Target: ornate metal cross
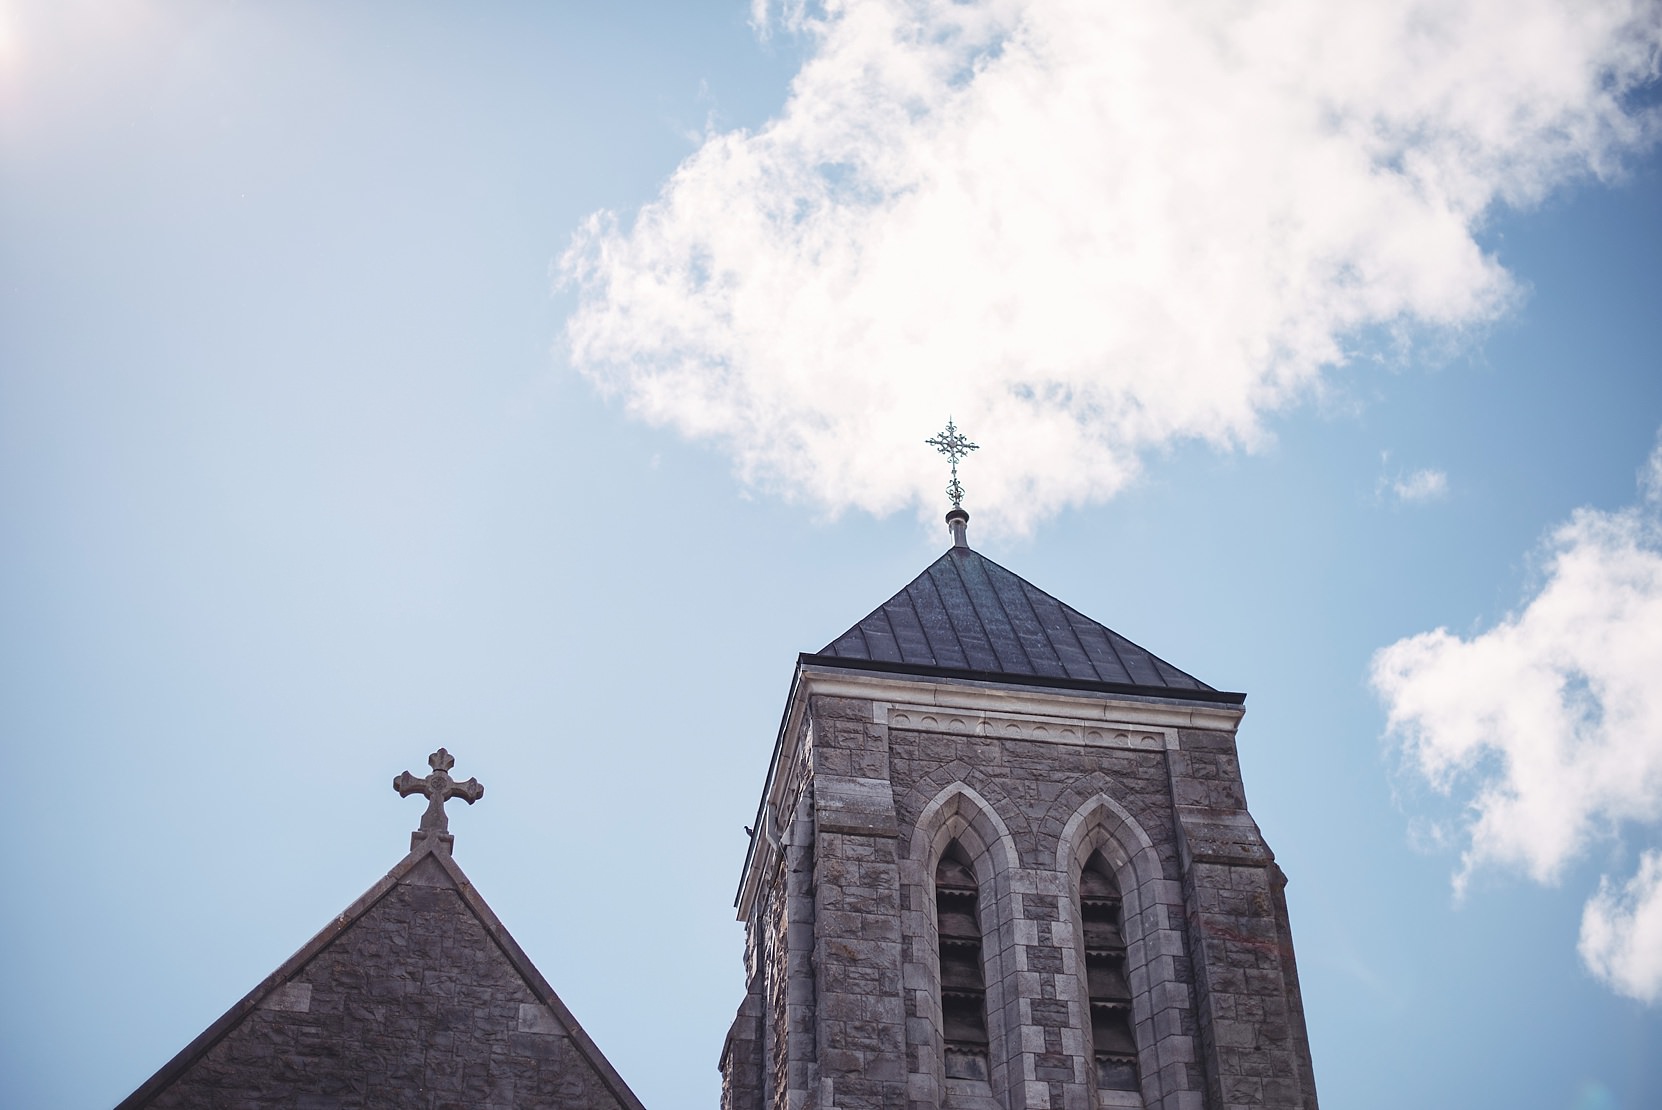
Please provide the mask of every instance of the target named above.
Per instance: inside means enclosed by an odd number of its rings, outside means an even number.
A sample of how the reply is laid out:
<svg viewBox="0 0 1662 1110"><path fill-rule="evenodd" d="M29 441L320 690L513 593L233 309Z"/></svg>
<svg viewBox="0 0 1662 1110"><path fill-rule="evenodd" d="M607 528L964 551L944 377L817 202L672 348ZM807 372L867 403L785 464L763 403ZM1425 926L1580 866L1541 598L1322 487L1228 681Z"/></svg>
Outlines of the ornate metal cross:
<svg viewBox="0 0 1662 1110"><path fill-rule="evenodd" d="M978 449L978 445L971 442L959 433L950 417L944 432L924 442L928 445L933 446L941 453L949 458L951 466L951 480L946 490L954 509L961 509L965 490L958 478L957 471L958 463L971 452Z"/></svg>
<svg viewBox="0 0 1662 1110"><path fill-rule="evenodd" d="M485 790L475 777L463 782L456 782L448 772L454 766L454 758L442 747L428 758L432 772L421 779L406 771L393 779L393 787L403 798L418 793L430 799L417 831L412 834L411 844L413 852L421 840L431 837L437 841L436 846L447 850L453 839L448 830L448 819L444 809L444 802L452 797L459 797L470 805L482 798Z"/></svg>

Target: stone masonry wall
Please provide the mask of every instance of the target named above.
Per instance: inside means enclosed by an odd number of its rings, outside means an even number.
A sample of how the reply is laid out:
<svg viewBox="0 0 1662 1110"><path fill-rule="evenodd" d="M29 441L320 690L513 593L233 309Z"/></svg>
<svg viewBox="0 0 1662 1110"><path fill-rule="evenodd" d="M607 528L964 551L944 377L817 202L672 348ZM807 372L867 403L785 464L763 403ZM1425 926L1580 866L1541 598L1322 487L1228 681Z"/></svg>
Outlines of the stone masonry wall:
<svg viewBox="0 0 1662 1110"><path fill-rule="evenodd" d="M885 702L814 695L806 719L784 857L759 894L750 931L776 946L766 996L772 1110L1082 1110L1138 1104L1149 1110L1317 1110L1281 886L1285 881L1245 807L1232 731L1183 730L1171 749L1160 734L1113 743L1054 728L999 726L972 715L891 716ZM932 886L934 857L954 835L977 857L984 934L991 1082L943 1079ZM1097 1091L1076 893L1078 868L1099 847L1110 858L1122 889L1142 1097Z"/></svg>
<svg viewBox="0 0 1662 1110"><path fill-rule="evenodd" d="M994 1029L993 1092L1003 1106L1079 1110L1095 1104L1095 1076L1072 878L1056 872L1059 850L1066 823L1096 794L1112 796L1151 837L1154 874L1144 899L1177 901L1181 877L1176 838L1172 828L1169 778L1164 751L1105 747L972 730L967 721L962 730L888 728L889 753L902 842L909 838L931 801L961 782L989 805L1007 829L1018 863L989 894L1002 919L985 955L989 972L1002 980L988 983L989 1025ZM1199 1110L1205 1083L1192 1047L1195 1022L1189 966L1182 959L1169 961L1160 999L1170 1020L1146 1030L1148 1040L1164 1040L1166 1052L1146 1051L1144 1087L1155 1108ZM1183 925L1180 903L1169 921L1179 939ZM1166 923L1163 906L1150 905L1148 920ZM920 905L928 901L922 886L908 897ZM1121 881L1135 893L1140 882L1128 873ZM1133 954L1157 955L1152 940ZM1143 975L1145 1010L1154 997ZM917 876L927 873L928 860L917 860ZM1162 1057L1178 1057L1170 1068L1160 1068Z"/></svg>
<svg viewBox="0 0 1662 1110"><path fill-rule="evenodd" d="M388 1108L469 1106L488 1108L539 1107L575 1110L621 1105L573 1044L553 1013L539 1001L455 890L422 869L438 867L429 859L344 932L213 1047L198 1063L149 1102L155 1108L289 1107Z"/></svg>
<svg viewBox="0 0 1662 1110"><path fill-rule="evenodd" d="M1291 1017L1294 1059L1300 1068L1301 1091L1305 1107L1316 1110L1317 1100L1306 1021L1294 953L1291 942L1291 932L1285 893L1287 878L1278 866L1272 864L1270 870L1271 887L1278 937L1281 942L1281 956L1284 984Z"/></svg>
<svg viewBox="0 0 1662 1110"><path fill-rule="evenodd" d="M1228 733L1187 731L1180 736L1182 750L1172 754L1172 793L1185 871L1185 891L1210 1106L1223 1110L1265 1107L1316 1110L1316 1095L1283 895L1285 879L1246 808L1233 737Z"/></svg>
<svg viewBox="0 0 1662 1110"><path fill-rule="evenodd" d="M781 779L778 798L765 800L754 849L764 868L746 922L746 962L747 992L722 1053L723 1110L801 1110L817 1082L815 1035L817 1017L814 990L814 843L807 743L800 743L789 766L775 769Z"/></svg>
<svg viewBox="0 0 1662 1110"><path fill-rule="evenodd" d="M812 706L813 740L810 758L814 795L815 876L815 964L818 1029L817 1057L821 1104L844 1110L899 1110L906 1105L905 1014L901 993L902 967L899 870L895 839L896 831L885 735L871 723L869 703L816 698Z"/></svg>
<svg viewBox="0 0 1662 1110"><path fill-rule="evenodd" d="M753 946L747 945L747 988L745 997L726 1037L718 1066L722 1076L721 1110L762 1110L763 1017L764 1004L760 971L752 951Z"/></svg>
<svg viewBox="0 0 1662 1110"><path fill-rule="evenodd" d="M786 897L782 881L776 876L784 873L782 860L760 909L760 925L764 978L762 994L767 1024L763 1040L763 1103L775 1110L787 1110L790 1085L789 1057L791 1017L789 1005L789 957L787 944Z"/></svg>

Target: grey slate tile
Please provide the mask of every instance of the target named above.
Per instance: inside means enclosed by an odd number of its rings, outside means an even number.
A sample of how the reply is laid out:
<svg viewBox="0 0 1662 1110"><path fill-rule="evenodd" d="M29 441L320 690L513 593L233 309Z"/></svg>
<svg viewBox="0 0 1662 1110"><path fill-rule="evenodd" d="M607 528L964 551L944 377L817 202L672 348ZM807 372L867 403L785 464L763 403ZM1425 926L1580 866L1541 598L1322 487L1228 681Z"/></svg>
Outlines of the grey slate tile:
<svg viewBox="0 0 1662 1110"><path fill-rule="evenodd" d="M907 586L818 653L820 657L964 671L979 677L1070 679L1175 691L1212 691L1209 686L1069 606L972 549L952 547Z"/></svg>

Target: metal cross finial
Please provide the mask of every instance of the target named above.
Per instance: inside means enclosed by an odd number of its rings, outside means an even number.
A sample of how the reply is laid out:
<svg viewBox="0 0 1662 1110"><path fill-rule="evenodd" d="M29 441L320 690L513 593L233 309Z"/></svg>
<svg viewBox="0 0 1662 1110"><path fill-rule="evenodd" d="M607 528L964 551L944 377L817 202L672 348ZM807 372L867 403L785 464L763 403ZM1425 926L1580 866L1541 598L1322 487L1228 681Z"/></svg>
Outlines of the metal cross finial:
<svg viewBox="0 0 1662 1110"><path fill-rule="evenodd" d="M961 509L964 489L958 478L957 471L958 463L971 452L978 449L978 445L971 442L958 432L950 416L944 432L924 442L928 445L933 446L941 453L949 458L951 466L951 480L946 490L954 509Z"/></svg>
<svg viewBox="0 0 1662 1110"><path fill-rule="evenodd" d="M456 796L471 805L484 795L484 787L474 778L458 783L448 773L454 764L454 758L442 747L428 758L432 772L421 779L406 771L393 779L393 787L403 798L418 793L428 798L429 802L416 832L412 833L411 850L415 850L422 841L433 838L436 850L448 852L454 838L448 831L448 819L443 807L446 800Z"/></svg>

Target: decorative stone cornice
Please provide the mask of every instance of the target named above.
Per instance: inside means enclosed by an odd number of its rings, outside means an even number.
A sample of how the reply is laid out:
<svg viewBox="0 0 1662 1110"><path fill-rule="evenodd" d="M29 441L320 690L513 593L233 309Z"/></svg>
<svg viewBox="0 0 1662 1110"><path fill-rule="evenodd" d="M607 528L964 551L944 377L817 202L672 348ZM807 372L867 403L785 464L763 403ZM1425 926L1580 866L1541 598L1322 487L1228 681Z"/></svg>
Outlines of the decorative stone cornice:
<svg viewBox="0 0 1662 1110"><path fill-rule="evenodd" d="M960 679L918 678L805 664L798 666L797 696L812 694L867 699L886 705L923 707L1011 719L1094 721L1162 729L1184 728L1233 731L1244 714L1244 706L1183 699L1054 689L997 682Z"/></svg>
<svg viewBox="0 0 1662 1110"><path fill-rule="evenodd" d="M791 815L780 812L789 777L783 770L794 766L807 735L806 712L812 696L827 696L871 701L874 723L912 730L1066 744L1148 750L1178 750L1180 729L1234 732L1244 714L1244 705L1159 697L1058 689L969 679L925 678L799 662L778 736L736 902L739 920L748 919L761 878L773 865L780 851L779 830L789 825Z"/></svg>

